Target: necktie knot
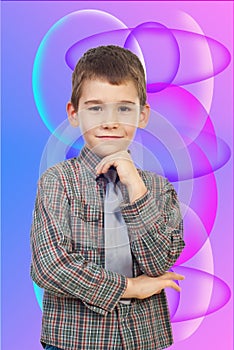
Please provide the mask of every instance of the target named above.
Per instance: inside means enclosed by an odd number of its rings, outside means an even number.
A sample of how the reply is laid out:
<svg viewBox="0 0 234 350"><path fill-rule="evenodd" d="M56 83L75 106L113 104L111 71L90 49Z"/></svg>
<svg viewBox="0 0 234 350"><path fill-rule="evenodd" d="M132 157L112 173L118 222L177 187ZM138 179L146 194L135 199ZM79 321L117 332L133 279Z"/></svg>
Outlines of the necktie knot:
<svg viewBox="0 0 234 350"><path fill-rule="evenodd" d="M114 167L110 167L110 168L106 174L104 174L104 176L107 180L110 184L110 182L114 184L116 184L118 180L118 175L116 169Z"/></svg>

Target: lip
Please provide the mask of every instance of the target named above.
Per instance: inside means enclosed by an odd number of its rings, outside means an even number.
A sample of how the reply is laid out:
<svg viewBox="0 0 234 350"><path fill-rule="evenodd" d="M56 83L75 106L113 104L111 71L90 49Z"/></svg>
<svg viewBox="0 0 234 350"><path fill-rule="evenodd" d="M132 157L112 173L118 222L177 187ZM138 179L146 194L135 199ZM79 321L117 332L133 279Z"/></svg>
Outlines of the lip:
<svg viewBox="0 0 234 350"><path fill-rule="evenodd" d="M96 136L97 138L102 139L119 139L123 138L123 136L109 135L104 135L100 136Z"/></svg>

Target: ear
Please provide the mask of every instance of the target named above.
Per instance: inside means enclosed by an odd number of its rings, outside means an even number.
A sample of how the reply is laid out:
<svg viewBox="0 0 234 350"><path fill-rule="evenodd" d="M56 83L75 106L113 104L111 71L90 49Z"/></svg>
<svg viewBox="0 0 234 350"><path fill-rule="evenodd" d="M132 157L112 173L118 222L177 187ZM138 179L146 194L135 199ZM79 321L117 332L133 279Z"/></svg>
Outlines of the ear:
<svg viewBox="0 0 234 350"><path fill-rule="evenodd" d="M140 128L145 128L147 125L149 119L150 113L150 108L149 104L145 104L145 106L143 106L141 110L140 115L138 126Z"/></svg>
<svg viewBox="0 0 234 350"><path fill-rule="evenodd" d="M69 122L73 127L78 127L79 125L79 121L77 112L74 107L72 103L69 101L66 106L66 109Z"/></svg>

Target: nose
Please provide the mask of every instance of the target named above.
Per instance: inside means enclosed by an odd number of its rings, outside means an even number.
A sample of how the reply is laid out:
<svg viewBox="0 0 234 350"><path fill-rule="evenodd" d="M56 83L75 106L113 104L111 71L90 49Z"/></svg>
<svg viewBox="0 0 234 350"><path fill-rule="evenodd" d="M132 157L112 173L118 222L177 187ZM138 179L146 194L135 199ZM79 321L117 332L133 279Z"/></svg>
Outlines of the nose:
<svg viewBox="0 0 234 350"><path fill-rule="evenodd" d="M105 128L109 129L118 128L119 125L118 114L113 107L109 106L111 107L107 108L103 116L103 119L101 125L104 129Z"/></svg>

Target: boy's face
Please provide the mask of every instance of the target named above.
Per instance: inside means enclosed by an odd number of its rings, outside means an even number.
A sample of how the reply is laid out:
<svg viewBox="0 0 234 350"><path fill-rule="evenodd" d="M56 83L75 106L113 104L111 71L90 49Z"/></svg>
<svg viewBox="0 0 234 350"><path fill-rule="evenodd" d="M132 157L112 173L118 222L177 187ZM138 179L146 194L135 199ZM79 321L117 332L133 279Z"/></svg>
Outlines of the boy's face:
<svg viewBox="0 0 234 350"><path fill-rule="evenodd" d="M84 138L87 146L91 150L101 157L116 153L127 149L134 137L137 127L145 127L148 121L149 115L149 105L141 107L139 101L137 90L133 82L129 80L122 84L118 85L113 85L103 79L85 80L82 86L82 91L79 103L78 111L75 111L70 101L67 106L68 117L71 125L75 127L80 126Z"/></svg>

